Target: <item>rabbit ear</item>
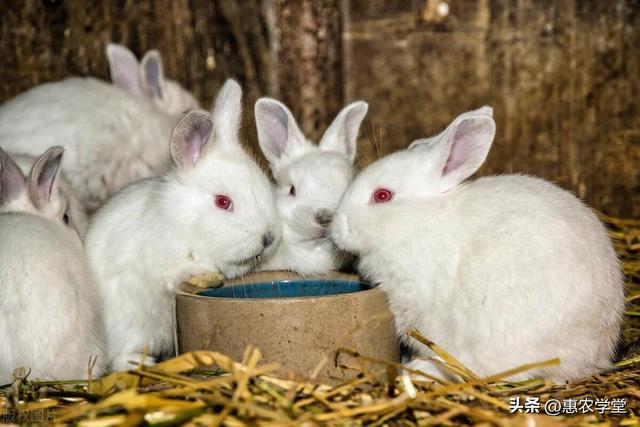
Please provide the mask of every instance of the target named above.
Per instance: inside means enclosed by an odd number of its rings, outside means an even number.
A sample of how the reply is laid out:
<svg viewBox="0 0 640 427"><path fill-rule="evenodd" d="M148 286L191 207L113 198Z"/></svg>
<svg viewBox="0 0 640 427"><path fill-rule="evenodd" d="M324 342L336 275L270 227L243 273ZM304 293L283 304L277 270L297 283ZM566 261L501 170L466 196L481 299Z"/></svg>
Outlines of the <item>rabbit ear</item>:
<svg viewBox="0 0 640 427"><path fill-rule="evenodd" d="M0 206L18 197L24 190L26 186L25 178L20 169L7 153L0 149Z"/></svg>
<svg viewBox="0 0 640 427"><path fill-rule="evenodd" d="M437 136L416 141L410 145L409 150L425 149L429 152L429 156L437 156L436 166L440 169L442 178L442 190L445 191L457 185L477 171L486 159L495 135L496 127L492 115L492 109L487 106L462 114L451 123L444 132Z"/></svg>
<svg viewBox="0 0 640 427"><path fill-rule="evenodd" d="M142 94L139 77L139 64L137 59L131 51L123 45L110 43L107 47L107 55L109 64L111 81L117 86L130 92L138 94Z"/></svg>
<svg viewBox="0 0 640 427"><path fill-rule="evenodd" d="M290 110L283 104L275 99L267 98L260 98L255 105L255 115L259 144L262 151L271 165L276 164L285 152L293 147L307 144L306 139L297 124Z"/></svg>
<svg viewBox="0 0 640 427"><path fill-rule="evenodd" d="M320 148L327 151L334 151L345 155L352 164L356 156L357 146L357 138L362 121L366 115L368 110L368 103L361 101L357 101L344 107L324 134L319 144Z"/></svg>
<svg viewBox="0 0 640 427"><path fill-rule="evenodd" d="M149 50L144 56L141 62L139 71L141 84L145 92L156 98L163 98L164 90L165 85L162 61L160 54L157 50Z"/></svg>
<svg viewBox="0 0 640 427"><path fill-rule="evenodd" d="M208 141L213 128L213 123L208 113L201 111L191 111L182 118L175 128L171 137L170 146L171 155L173 160L179 167L183 168L194 167L201 158Z"/></svg>
<svg viewBox="0 0 640 427"><path fill-rule="evenodd" d="M59 172L64 149L58 145L50 148L38 158L31 170L28 180L29 186L29 193L32 201L38 210L43 210L51 200L51 196L57 189L57 179Z"/></svg>
<svg viewBox="0 0 640 427"><path fill-rule="evenodd" d="M212 112L212 116L214 127L215 140L217 145L239 145L238 135L242 117L242 90L239 84L233 79L227 79L217 95Z"/></svg>

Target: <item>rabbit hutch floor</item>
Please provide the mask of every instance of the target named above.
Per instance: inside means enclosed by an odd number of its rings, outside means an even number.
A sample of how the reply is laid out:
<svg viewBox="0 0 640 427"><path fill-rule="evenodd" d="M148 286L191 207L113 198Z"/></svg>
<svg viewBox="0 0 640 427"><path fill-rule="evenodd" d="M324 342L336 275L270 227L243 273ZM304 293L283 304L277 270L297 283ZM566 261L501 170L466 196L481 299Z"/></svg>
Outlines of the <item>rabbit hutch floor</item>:
<svg viewBox="0 0 640 427"><path fill-rule="evenodd" d="M112 374L102 379L90 381L36 382L24 377L0 388L0 421L15 423L70 423L89 426L130 425L218 425L239 426L251 424L278 425L430 425L483 424L506 425L579 425L591 424L640 425L640 220L624 220L604 216L627 277L627 310L624 323L623 342L614 370L577 383L559 385L540 380L512 383L501 380L508 375L558 361L543 361L484 378L477 377L444 350L420 335L418 331L407 331L441 356L450 372L463 380L459 383L439 382L421 382L403 375L400 365L377 360L345 350L351 357L348 367L357 374L354 379L335 385L318 384L271 376L274 366L262 363L259 349L247 349L243 361L234 361L222 354L211 352L189 353L156 365ZM212 365L219 366L217 370L205 369Z"/></svg>

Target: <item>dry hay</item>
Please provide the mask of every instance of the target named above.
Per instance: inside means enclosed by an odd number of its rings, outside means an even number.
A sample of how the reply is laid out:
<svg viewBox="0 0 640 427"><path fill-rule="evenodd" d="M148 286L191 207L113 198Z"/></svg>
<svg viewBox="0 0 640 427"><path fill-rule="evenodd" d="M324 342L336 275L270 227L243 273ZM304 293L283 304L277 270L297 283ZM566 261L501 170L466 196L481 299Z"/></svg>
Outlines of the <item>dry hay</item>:
<svg viewBox="0 0 640 427"><path fill-rule="evenodd" d="M464 380L460 383L424 382L401 375L401 365L376 361L356 353L357 366L346 367L357 371L355 379L336 385L313 384L271 376L274 365L260 365L260 351L248 349L242 362L238 363L221 354L213 352L193 352L156 365L113 374L95 381L36 382L23 378L0 390L3 405L0 416L3 421L25 423L46 421L94 426L151 424L163 426L180 424L240 426L250 424L275 425L451 425L458 424L533 425L640 425L640 352L637 345L640 338L640 222L603 217L609 227L628 279L627 308L621 353L613 371L574 384L558 385L541 380L512 383L501 380L510 374L558 362L553 360L525 366L486 378L479 378L444 351L415 331L408 331L442 357L445 368ZM544 415L545 402L558 400L569 413L553 416ZM510 399L518 399L523 407L529 398L528 409L534 412L539 402L538 414L510 413ZM625 414L611 414L621 400L626 401ZM221 369L213 371L202 368L213 363Z"/></svg>

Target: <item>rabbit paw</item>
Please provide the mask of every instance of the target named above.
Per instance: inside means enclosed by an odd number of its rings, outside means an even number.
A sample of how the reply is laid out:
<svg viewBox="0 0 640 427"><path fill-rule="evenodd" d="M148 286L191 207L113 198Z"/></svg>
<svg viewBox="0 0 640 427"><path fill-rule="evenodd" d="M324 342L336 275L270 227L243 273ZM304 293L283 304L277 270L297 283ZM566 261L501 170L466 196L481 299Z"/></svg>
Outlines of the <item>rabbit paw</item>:
<svg viewBox="0 0 640 427"><path fill-rule="evenodd" d="M185 281L185 283L201 288L210 288L219 287L223 285L223 281L224 277L219 271L214 271L188 277Z"/></svg>

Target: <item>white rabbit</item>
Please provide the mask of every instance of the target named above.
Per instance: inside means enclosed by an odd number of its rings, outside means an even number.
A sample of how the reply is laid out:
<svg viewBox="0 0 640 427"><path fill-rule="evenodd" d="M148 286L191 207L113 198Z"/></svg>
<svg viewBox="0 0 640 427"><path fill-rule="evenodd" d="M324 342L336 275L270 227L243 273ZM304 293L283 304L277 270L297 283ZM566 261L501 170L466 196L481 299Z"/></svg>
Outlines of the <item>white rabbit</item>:
<svg viewBox="0 0 640 427"><path fill-rule="evenodd" d="M156 50L151 50L146 52L140 64L135 55L123 45L110 43L107 47L107 54L110 70L111 79L114 84L136 95L144 95L150 97L160 109L171 115L178 116L188 111L201 108L199 103L193 95L174 80L166 79L164 75L161 54Z"/></svg>
<svg viewBox="0 0 640 427"><path fill-rule="evenodd" d="M288 108L274 99L260 98L255 105L255 115L260 147L269 162L276 182L275 195L279 215L283 224L283 241L274 254L259 267L264 270L292 270L304 275L324 273L341 267L345 257L339 253L328 237L328 227L331 216L342 194L353 177L353 164L356 154L356 146L359 127L367 112L368 106L365 102L358 101L345 106L324 134L318 145L313 144L302 133Z"/></svg>
<svg viewBox="0 0 640 427"><path fill-rule="evenodd" d="M57 183L57 191L51 194L52 202L60 207L54 218L58 219L66 225L70 226L77 231L82 240L86 234L88 226L88 219L85 211L74 188L62 172L58 172ZM24 176L28 175L37 160L34 156L19 154L11 154L11 157L20 168Z"/></svg>
<svg viewBox="0 0 640 427"><path fill-rule="evenodd" d="M521 374L511 379L540 376L560 381L580 379L610 368L624 309L623 280L616 256L604 227L592 211L571 194L544 180L522 175L487 177L465 182L484 162L494 138L495 126L490 106L460 115L440 135L415 142L407 149L390 155L372 164L356 177L343 196L331 225L332 237L340 248L360 254L359 271L386 291L399 335L404 338L407 328L416 328L450 353L479 376L494 374L527 363L560 357L560 365ZM442 373L429 361L415 359L409 366L442 377ZM425 347L410 339L409 343L421 357L434 355Z"/></svg>
<svg viewBox="0 0 640 427"><path fill-rule="evenodd" d="M16 97L0 106L0 146L9 152L36 155L59 142L65 149L64 172L77 192L83 204L89 211L97 209L112 194L130 182L164 173L168 168L168 148L166 143L176 122L176 118L161 111L148 99L131 94L118 87L102 81L90 78L71 78L61 81L40 85Z"/></svg>
<svg viewBox="0 0 640 427"><path fill-rule="evenodd" d="M269 182L265 174L241 147L238 135L241 118L241 89L235 81L228 79L218 95L212 116L205 112L195 111L188 113L175 128L170 145L175 168L163 176L133 184L112 198L96 215L90 226L86 244L89 256L99 279L104 303L109 359L113 370L127 369L131 366L127 361L139 361L146 347L152 357L149 361L172 354L174 350L174 299L177 285L191 275L219 271L229 278L250 271L263 255L267 256L279 241L281 233Z"/></svg>
<svg viewBox="0 0 640 427"><path fill-rule="evenodd" d="M31 368L31 378L72 379L87 377L90 356L98 356L92 371L94 378L104 372L103 328L101 324L98 290L76 231L63 224L61 219L62 205L57 197L58 175L62 153L61 147L52 147L39 158L26 179L18 167L4 151L0 150L0 252L0 362L0 383L7 383L13 370L19 367Z"/></svg>

